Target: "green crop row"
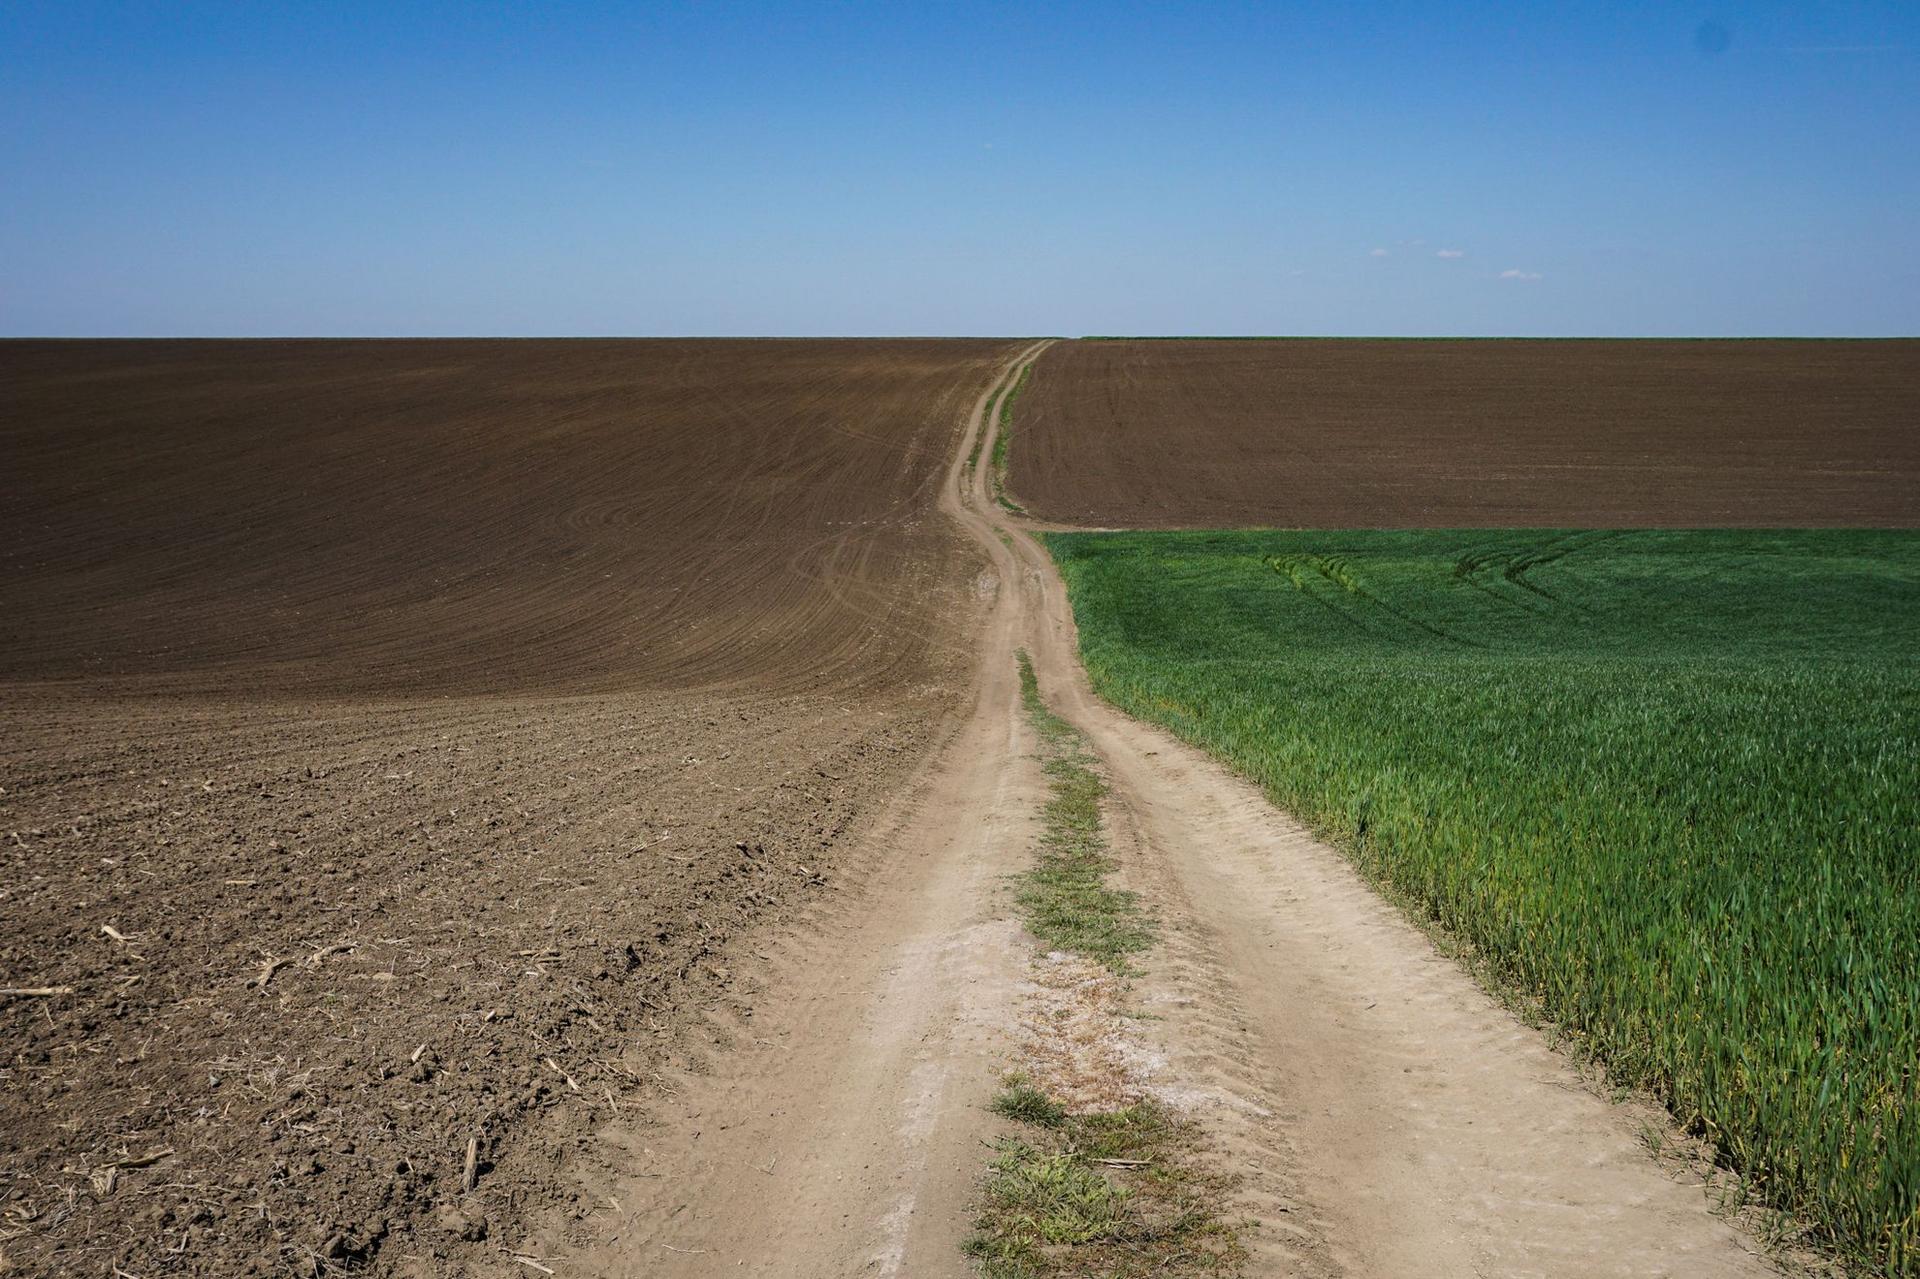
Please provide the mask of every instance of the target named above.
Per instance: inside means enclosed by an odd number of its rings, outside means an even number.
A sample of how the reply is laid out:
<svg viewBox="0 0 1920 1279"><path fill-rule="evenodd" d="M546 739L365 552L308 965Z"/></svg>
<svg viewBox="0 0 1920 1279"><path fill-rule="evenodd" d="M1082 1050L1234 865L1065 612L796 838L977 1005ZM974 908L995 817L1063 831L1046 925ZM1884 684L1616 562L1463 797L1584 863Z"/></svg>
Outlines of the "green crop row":
<svg viewBox="0 0 1920 1279"><path fill-rule="evenodd" d="M1857 531L1361 532L1049 534L1073 599L1087 671L1103 696L1220 756L1475 950L1495 978L1530 997L1604 1059L1615 1078L1653 1088L1689 1128L1709 1136L1755 1191L1819 1224L1842 1250L1897 1275L1920 1274L1920 561L1920 534Z"/></svg>

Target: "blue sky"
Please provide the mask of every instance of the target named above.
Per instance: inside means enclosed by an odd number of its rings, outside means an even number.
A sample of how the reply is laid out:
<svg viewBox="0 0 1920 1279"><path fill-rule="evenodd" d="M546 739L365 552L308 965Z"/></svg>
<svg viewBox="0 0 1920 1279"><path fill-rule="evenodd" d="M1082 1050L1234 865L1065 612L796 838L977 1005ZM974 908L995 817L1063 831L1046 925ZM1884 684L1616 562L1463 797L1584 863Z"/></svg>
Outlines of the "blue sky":
<svg viewBox="0 0 1920 1279"><path fill-rule="evenodd" d="M6 2L0 21L0 333L13 335L1270 333L1391 334L1918 334L1920 324L1920 3L1900 2L1148 5L199 3Z"/></svg>

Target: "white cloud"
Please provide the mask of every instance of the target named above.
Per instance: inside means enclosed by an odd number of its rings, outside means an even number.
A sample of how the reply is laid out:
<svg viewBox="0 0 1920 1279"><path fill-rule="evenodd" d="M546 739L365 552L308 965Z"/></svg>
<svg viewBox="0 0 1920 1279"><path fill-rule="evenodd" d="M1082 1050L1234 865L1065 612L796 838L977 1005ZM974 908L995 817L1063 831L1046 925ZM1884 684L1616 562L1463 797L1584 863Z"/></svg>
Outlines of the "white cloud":
<svg viewBox="0 0 1920 1279"><path fill-rule="evenodd" d="M1466 256L1465 251L1457 249L1444 248L1437 251L1436 257L1443 259L1459 259Z"/></svg>
<svg viewBox="0 0 1920 1279"><path fill-rule="evenodd" d="M1513 269L1508 269L1500 272L1499 279L1530 282L1537 281L1543 278L1542 273Z"/></svg>
<svg viewBox="0 0 1920 1279"><path fill-rule="evenodd" d="M1370 256L1377 258L1383 258L1389 256L1390 251L1382 247L1380 248L1375 248L1370 251Z"/></svg>

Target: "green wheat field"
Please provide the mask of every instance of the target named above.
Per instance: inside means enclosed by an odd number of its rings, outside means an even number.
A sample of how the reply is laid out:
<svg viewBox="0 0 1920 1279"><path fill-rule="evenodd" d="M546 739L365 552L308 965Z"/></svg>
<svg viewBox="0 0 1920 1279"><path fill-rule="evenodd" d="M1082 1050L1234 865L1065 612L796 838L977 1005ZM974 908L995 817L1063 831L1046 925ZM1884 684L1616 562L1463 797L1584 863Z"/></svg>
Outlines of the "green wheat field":
<svg viewBox="0 0 1920 1279"><path fill-rule="evenodd" d="M1100 694L1221 757L1471 948L1494 979L1525 995L1605 1060L1614 1079L1652 1088L1767 1199L1824 1223L1842 1248L1906 1274L1920 1253L1920 655L1920 534L1870 531L1480 531L1047 534L1070 589L1086 666Z"/></svg>

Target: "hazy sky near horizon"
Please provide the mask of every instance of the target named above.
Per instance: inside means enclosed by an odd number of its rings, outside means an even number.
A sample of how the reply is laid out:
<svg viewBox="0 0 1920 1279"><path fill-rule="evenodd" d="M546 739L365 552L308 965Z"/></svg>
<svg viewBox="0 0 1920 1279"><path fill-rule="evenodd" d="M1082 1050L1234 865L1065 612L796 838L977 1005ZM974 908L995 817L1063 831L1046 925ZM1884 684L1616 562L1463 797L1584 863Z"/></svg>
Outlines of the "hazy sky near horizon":
<svg viewBox="0 0 1920 1279"><path fill-rule="evenodd" d="M1920 8L1914 1L1694 3L876 4L9 3L0 20L0 335L903 334L1913 335L1920 330Z"/></svg>

